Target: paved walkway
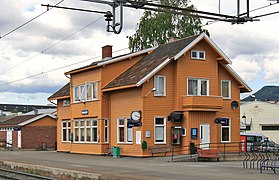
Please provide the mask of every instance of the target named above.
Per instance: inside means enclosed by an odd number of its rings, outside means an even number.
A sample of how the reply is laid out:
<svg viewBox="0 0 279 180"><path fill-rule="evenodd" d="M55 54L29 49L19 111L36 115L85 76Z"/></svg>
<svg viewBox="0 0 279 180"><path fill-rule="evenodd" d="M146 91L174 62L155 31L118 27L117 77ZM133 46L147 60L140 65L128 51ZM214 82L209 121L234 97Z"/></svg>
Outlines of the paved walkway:
<svg viewBox="0 0 279 180"><path fill-rule="evenodd" d="M45 168L47 167L55 170L59 169L63 171L83 172L90 173L101 179L151 179L149 180L165 179L186 180L184 179L199 180L203 179L210 180L227 180L231 179L234 180L238 179L253 180L261 179L275 180L279 180L279 174L275 174L270 170L265 170L261 175L259 170L253 169L246 169L242 168L242 161L211 162L169 162L170 157L141 158L123 157L116 159L110 156L101 156L87 155L63 153L52 151L0 151L0 161L11 163L32 165Z"/></svg>

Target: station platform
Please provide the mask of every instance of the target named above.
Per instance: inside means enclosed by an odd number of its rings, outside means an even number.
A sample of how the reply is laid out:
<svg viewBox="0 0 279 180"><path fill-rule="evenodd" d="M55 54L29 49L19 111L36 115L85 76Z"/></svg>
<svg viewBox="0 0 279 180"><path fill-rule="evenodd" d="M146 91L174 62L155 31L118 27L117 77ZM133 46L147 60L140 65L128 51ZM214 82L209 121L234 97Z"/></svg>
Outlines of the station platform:
<svg viewBox="0 0 279 180"><path fill-rule="evenodd" d="M41 175L51 176L60 180L67 179L82 179L86 180L95 179L111 179L115 180L130 179L160 180L169 179L182 180L189 179L194 180L203 179L210 180L239 179L254 180L267 178L270 180L279 178L278 174L275 174L271 171L266 171L262 174L256 169L246 169L242 167L242 162L240 161L203 162L170 162L171 157L138 158L130 157L113 158L112 156L102 156L78 154L74 154L52 151L32 151L22 150L14 151L0 150L0 164L2 167L7 166L20 169L26 169L30 171L35 172Z"/></svg>

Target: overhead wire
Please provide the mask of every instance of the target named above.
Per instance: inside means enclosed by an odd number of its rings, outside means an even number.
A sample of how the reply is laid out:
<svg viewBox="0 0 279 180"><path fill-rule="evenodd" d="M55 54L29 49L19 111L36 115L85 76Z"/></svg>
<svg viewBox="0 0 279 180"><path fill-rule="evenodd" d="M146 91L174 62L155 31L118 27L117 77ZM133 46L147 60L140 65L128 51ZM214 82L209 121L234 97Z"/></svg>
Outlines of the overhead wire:
<svg viewBox="0 0 279 180"><path fill-rule="evenodd" d="M98 19L93 21L94 22L91 22L85 26L71 34L67 36L61 40L59 40L59 41L44 49L38 53L34 55L19 63L1 72L0 71L0 75L15 68L20 65L26 62L43 53L57 45L74 35L90 26L98 21L104 17L101 17L99 18Z"/></svg>
<svg viewBox="0 0 279 180"><path fill-rule="evenodd" d="M36 77L42 75L55 71L69 67L75 65L86 62L92 60L102 57L100 56L95 56L97 57L90 58L77 62L63 66L56 68L43 72L42 72L28 76L12 81L1 84L0 83L0 87L3 86L11 84L22 81L28 79ZM129 49L128 48L124 48L116 51L113 51L113 53L119 52L125 50Z"/></svg>
<svg viewBox="0 0 279 180"><path fill-rule="evenodd" d="M48 8L47 10L36 16L24 23L10 31L1 36L0 34L0 39L2 39L14 32L26 25L33 21L34 20L38 18L46 13L53 8ZM64 0L62 0L57 3L55 4L57 5L61 4Z"/></svg>

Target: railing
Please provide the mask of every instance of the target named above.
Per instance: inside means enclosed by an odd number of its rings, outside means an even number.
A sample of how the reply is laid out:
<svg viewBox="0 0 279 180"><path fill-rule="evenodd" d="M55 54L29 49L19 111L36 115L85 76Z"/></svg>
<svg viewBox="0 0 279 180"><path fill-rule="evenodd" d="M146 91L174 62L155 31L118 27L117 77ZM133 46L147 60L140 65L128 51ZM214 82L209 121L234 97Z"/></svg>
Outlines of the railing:
<svg viewBox="0 0 279 180"><path fill-rule="evenodd" d="M265 157L262 156L268 156L265 154L275 153L279 153L279 149L271 149L267 146L264 146L260 144L246 142L248 143L240 142L231 142L229 143L208 143L198 144L190 143L190 145L186 146L173 146L173 149L171 157L171 161L175 161L176 159L189 158L189 159L198 157L196 155L196 150L201 148L206 149L217 149L220 154L220 156L223 156L223 159L226 159L227 155L237 154L240 155L245 155L244 161L242 162L246 164L242 166L248 167L246 166L247 162L251 163L250 168L254 162L258 161ZM259 153L257 154L255 156L255 153Z"/></svg>

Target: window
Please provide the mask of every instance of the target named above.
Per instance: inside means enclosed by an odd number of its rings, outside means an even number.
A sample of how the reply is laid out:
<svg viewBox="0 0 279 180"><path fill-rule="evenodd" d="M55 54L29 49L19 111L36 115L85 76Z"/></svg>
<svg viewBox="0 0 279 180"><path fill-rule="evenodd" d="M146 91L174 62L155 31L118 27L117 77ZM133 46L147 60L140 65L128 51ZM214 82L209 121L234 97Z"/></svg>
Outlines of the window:
<svg viewBox="0 0 279 180"><path fill-rule="evenodd" d="M77 142L79 141L79 121L74 121L74 141Z"/></svg>
<svg viewBox="0 0 279 180"><path fill-rule="evenodd" d="M84 120L81 120L80 123L80 142L84 142L85 140L85 124Z"/></svg>
<svg viewBox="0 0 279 180"><path fill-rule="evenodd" d="M66 142L67 140L67 123L68 122L64 121L62 123L62 142Z"/></svg>
<svg viewBox="0 0 279 180"><path fill-rule="evenodd" d="M74 86L74 102L89 101L98 99L98 83L97 81L95 82L87 82L84 84L76 86Z"/></svg>
<svg viewBox="0 0 279 180"><path fill-rule="evenodd" d="M97 82L93 82L92 85L93 89L92 87L93 91L93 95L92 98L93 100L98 99L98 83Z"/></svg>
<svg viewBox="0 0 279 180"><path fill-rule="evenodd" d="M98 127L98 121L96 120L92 120L92 142L97 143L98 139L98 130L97 125Z"/></svg>
<svg viewBox="0 0 279 180"><path fill-rule="evenodd" d="M109 129L108 128L109 124L108 126L108 120L105 120L104 123L105 123L104 128L104 142L107 143L108 143Z"/></svg>
<svg viewBox="0 0 279 180"><path fill-rule="evenodd" d="M154 88L156 89L154 93L154 96L166 96L166 78L165 76L157 75L158 76L154 76Z"/></svg>
<svg viewBox="0 0 279 180"><path fill-rule="evenodd" d="M276 131L277 130L278 131L279 130L279 126L262 126L262 130Z"/></svg>
<svg viewBox="0 0 279 180"><path fill-rule="evenodd" d="M222 124L221 129L221 142L230 142L230 119L229 119L225 122L227 123Z"/></svg>
<svg viewBox="0 0 279 180"><path fill-rule="evenodd" d="M74 89L74 102L76 102L80 101L79 94L79 86L75 86Z"/></svg>
<svg viewBox="0 0 279 180"><path fill-rule="evenodd" d="M164 117L155 117L154 122L154 126L155 138L154 143L157 144L165 144L166 142L166 118Z"/></svg>
<svg viewBox="0 0 279 180"><path fill-rule="evenodd" d="M92 84L90 83L88 84L87 82L86 87L86 100L88 101L92 99Z"/></svg>
<svg viewBox="0 0 279 180"><path fill-rule="evenodd" d="M68 137L68 141L72 141L73 140L72 137L73 139L71 132L71 121L68 121L67 124L67 131Z"/></svg>
<svg viewBox="0 0 279 180"><path fill-rule="evenodd" d="M128 143L132 143L133 141L133 128L132 127L128 127L127 125L127 132L126 139L127 137L126 142ZM127 122L128 124L128 121Z"/></svg>
<svg viewBox="0 0 279 180"><path fill-rule="evenodd" d="M209 80L205 79L188 79L188 95L209 95Z"/></svg>
<svg viewBox="0 0 279 180"><path fill-rule="evenodd" d="M86 142L91 142L91 121L90 120L86 120Z"/></svg>
<svg viewBox="0 0 279 180"><path fill-rule="evenodd" d="M221 83L221 94L224 99L230 99L231 97L231 81L229 80L222 80Z"/></svg>
<svg viewBox="0 0 279 180"><path fill-rule="evenodd" d="M191 59L204 60L205 60L205 51L193 50L191 52Z"/></svg>
<svg viewBox="0 0 279 180"><path fill-rule="evenodd" d="M66 98L68 99L63 99L63 106L69 106L70 104L70 98Z"/></svg>
<svg viewBox="0 0 279 180"><path fill-rule="evenodd" d="M124 119L118 119L117 122L117 132L118 130L117 135L117 142L120 143L124 143Z"/></svg>

